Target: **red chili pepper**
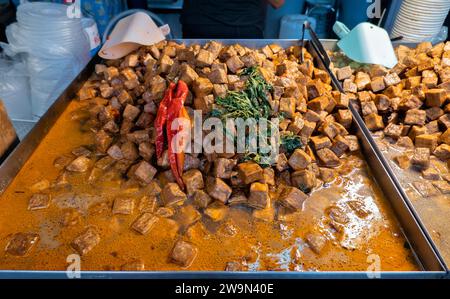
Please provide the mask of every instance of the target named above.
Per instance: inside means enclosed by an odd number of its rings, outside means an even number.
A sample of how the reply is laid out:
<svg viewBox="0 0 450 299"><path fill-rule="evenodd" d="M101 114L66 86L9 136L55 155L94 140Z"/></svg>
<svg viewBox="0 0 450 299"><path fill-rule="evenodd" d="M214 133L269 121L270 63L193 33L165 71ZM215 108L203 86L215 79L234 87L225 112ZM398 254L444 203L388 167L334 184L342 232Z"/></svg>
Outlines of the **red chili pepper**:
<svg viewBox="0 0 450 299"><path fill-rule="evenodd" d="M183 175L184 165L185 155L184 151L178 151L177 156L176 154L177 160L177 166L179 175ZM191 130L190 123L190 118L185 107L182 107L182 108L179 115L180 118L183 118L188 121L187 128L183 127L180 128L179 131L187 130ZM179 148L184 149L186 145L187 139L186 141L186 136L183 134L180 139L178 144L177 145Z"/></svg>
<svg viewBox="0 0 450 299"><path fill-rule="evenodd" d="M177 88L175 96L176 98L180 98L182 99L182 103L184 106L184 103L187 97L189 90L187 85L184 81L180 80L179 80L177 84Z"/></svg>
<svg viewBox="0 0 450 299"><path fill-rule="evenodd" d="M171 82L165 92L163 100L160 103L155 121L154 125L156 130L156 152L157 158L160 158L162 155L164 147L164 125L166 124L168 107L169 107L172 101L173 92L176 86L175 84Z"/></svg>
<svg viewBox="0 0 450 299"><path fill-rule="evenodd" d="M184 189L184 184L181 176L183 168L184 160L184 153L177 150L177 154L172 147L172 143L173 137L178 132L172 129L172 124L175 119L179 117L181 112L184 108L184 103L186 99L188 92L188 87L183 81L179 80L177 86L176 94L171 103L167 111L167 122L166 126L168 142L168 147L169 161L171 168L173 174L177 182L182 189Z"/></svg>

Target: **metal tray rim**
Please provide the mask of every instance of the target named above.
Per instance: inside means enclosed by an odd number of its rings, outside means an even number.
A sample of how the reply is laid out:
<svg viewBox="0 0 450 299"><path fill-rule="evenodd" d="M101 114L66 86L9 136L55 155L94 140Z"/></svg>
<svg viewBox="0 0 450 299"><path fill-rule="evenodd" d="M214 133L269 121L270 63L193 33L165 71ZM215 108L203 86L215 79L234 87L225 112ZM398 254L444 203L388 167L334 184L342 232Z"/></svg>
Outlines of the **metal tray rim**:
<svg viewBox="0 0 450 299"><path fill-rule="evenodd" d="M31 155L39 143L40 139L46 135L60 114L66 107L69 102L82 83L90 74L98 58L93 58L78 76L69 86L41 119L35 127L18 146L0 167L0 194L4 191L12 179L5 184L5 178L1 179L3 174L7 174L11 175L10 171L14 171L14 178L18 172ZM263 40L259 39L251 40L239 40L229 39L231 40L215 39L225 44L236 43L246 44L249 47L273 43L277 43L285 46L292 45L300 41L294 39L278 40L273 40L269 39ZM32 276L37 274L52 273L56 274L66 273L63 271L34 271L0 270L0 278L15 276L15 273L24 275L28 273ZM436 277L447 272L444 271L425 271L417 271L426 277ZM365 275L365 272L318 272L316 273L331 274L341 276L347 273L354 275ZM204 43L208 41L204 39L196 39L186 40L175 40L175 41L189 43ZM309 272L295 273L286 272L286 274L276 273L282 276L289 275L311 275L316 272ZM112 273L114 272L92 271L83 272L83 273L95 275L105 275L105 273ZM173 275L173 273L183 274L185 272L145 272L148 273L156 273L149 276L165 273L168 275ZM330 44L335 44L336 40L321 40L325 45L329 50ZM402 273L401 276L405 273L412 273L408 276L416 272L382 272L385 275L395 275L395 273ZM245 275L253 275L270 274L263 272L258 272L259 274L250 273ZM222 272L204 272L205 273L218 273L219 276ZM202 272L186 272L189 273L196 273L201 274ZM224 273L222 275L231 275ZM120 274L112 274L116 276Z"/></svg>
<svg viewBox="0 0 450 299"><path fill-rule="evenodd" d="M416 279L433 278L437 279L445 277L446 271L384 271L378 272L379 276L372 278L368 276L369 272L361 271L333 271L311 272L279 272L269 271L247 272L209 271L131 271L127 272L119 271L80 271L80 279L400 279ZM0 279L72 279L67 276L67 271L39 271L17 270L0 270Z"/></svg>

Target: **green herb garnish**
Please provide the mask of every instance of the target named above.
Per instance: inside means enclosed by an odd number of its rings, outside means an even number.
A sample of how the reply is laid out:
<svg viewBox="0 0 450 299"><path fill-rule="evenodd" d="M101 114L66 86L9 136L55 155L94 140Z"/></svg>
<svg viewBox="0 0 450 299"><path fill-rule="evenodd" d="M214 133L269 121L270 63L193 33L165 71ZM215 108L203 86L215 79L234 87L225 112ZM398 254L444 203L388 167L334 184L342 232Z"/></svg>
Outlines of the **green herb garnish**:
<svg viewBox="0 0 450 299"><path fill-rule="evenodd" d="M261 118L269 118L271 114L271 107L268 98L268 93L272 90L272 86L268 83L267 83L257 67L251 67L243 70L239 75L246 78L245 88L241 91L229 91L226 96L215 98L216 107L211 111L211 116L218 117L224 122L229 118L235 119L237 118L241 118L245 120L251 118L257 120ZM242 158L243 161L253 161L264 167L270 166L270 154L254 153L250 153L248 150L248 143L246 146L247 153ZM271 128L269 125L268 134L270 137Z"/></svg>
<svg viewBox="0 0 450 299"><path fill-rule="evenodd" d="M212 111L211 115L218 116L223 120L230 118L241 118L245 119L252 118L258 119L261 118L269 118L271 111L271 107L266 94L272 90L272 86L264 80L257 67L251 67L243 70L239 75L242 76L246 76L247 78L244 90L240 91L229 91L226 96L217 98L216 101L217 107Z"/></svg>
<svg viewBox="0 0 450 299"><path fill-rule="evenodd" d="M289 131L285 132L283 132L280 137L281 145L286 151L290 154L295 151L295 149L299 148L303 146L300 136L296 135L293 133Z"/></svg>

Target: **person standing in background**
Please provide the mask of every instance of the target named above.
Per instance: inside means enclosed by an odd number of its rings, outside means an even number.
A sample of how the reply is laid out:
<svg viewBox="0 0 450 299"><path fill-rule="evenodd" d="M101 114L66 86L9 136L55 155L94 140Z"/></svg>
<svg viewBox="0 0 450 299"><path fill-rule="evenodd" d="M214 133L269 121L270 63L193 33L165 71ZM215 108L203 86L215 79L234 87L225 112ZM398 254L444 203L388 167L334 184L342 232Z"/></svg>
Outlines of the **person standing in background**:
<svg viewBox="0 0 450 299"><path fill-rule="evenodd" d="M266 10L266 3L269 2L273 7L278 8L284 4L284 0L271 0L267 1L263 0L185 0L183 9L180 20L183 26L183 38L220 38L225 39L229 38L254 39L261 39L264 35L264 26Z"/></svg>

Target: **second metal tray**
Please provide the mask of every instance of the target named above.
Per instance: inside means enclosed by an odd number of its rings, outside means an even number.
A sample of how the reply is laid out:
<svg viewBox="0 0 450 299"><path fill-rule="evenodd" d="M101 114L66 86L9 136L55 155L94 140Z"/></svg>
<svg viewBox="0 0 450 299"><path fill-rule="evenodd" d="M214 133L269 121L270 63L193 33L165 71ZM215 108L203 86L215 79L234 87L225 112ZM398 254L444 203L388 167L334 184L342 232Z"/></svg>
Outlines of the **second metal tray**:
<svg viewBox="0 0 450 299"><path fill-rule="evenodd" d="M360 140L365 157L377 181L393 208L408 240L424 271L414 272L381 272L381 277L414 278L432 277L440 278L446 275L445 268L435 248L420 222L405 200L401 190L397 185L377 149L371 136L358 114L353 111L356 130ZM0 195L4 192L8 186L62 113L81 86L91 74L98 59L94 58L50 108L37 124L0 167ZM367 278L367 274L363 272L323 272L319 273L303 272L276 273L270 272L248 273L212 272L150 272L136 273L90 271L82 273L82 277L93 278L183 278L198 278L203 277L228 278L321 278ZM65 272L59 271L6 271L0 271L0 277L11 278L25 277L42 278L65 278ZM283 47L287 47L300 44L298 40L217 40L225 44L238 43L253 48L275 43ZM306 46L323 69L330 71L328 66L324 65L317 52L310 42L306 42ZM196 43L203 44L209 40L178 40L186 44ZM330 49L336 42L324 40L323 44L326 49ZM335 77L333 83L335 89L341 88Z"/></svg>

